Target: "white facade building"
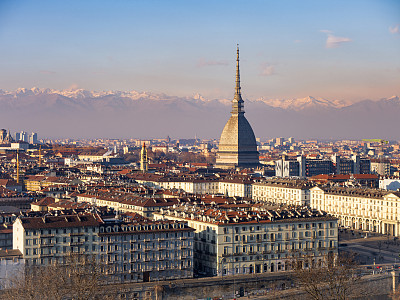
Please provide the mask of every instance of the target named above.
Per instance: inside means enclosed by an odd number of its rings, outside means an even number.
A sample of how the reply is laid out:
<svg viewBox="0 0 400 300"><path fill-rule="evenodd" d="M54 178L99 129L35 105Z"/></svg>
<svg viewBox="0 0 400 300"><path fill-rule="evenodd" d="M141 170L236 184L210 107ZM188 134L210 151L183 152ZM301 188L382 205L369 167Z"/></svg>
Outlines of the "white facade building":
<svg viewBox="0 0 400 300"><path fill-rule="evenodd" d="M310 189L311 197L310 204L313 209L321 210L326 212L339 219L340 225L349 227L355 229L377 232L383 234L387 234L395 236L400 236L400 192L389 192L372 189L362 189L339 187L314 187Z"/></svg>
<svg viewBox="0 0 400 300"><path fill-rule="evenodd" d="M310 190L308 190L312 187L307 181L301 180L266 180L262 182L253 183L252 188L252 196L254 200L276 203L276 204L297 205L304 206L310 204Z"/></svg>
<svg viewBox="0 0 400 300"><path fill-rule="evenodd" d="M400 188L400 178L395 179L389 178L379 179L379 188L382 189L393 191L398 191Z"/></svg>

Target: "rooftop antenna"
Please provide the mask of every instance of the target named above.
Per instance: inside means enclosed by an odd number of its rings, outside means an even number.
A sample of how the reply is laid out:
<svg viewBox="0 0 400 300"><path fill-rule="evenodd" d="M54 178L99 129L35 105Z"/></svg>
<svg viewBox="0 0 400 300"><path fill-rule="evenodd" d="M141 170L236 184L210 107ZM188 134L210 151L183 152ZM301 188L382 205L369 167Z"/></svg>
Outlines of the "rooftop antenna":
<svg viewBox="0 0 400 300"><path fill-rule="evenodd" d="M39 167L41 167L41 162L42 164L41 159L41 146L40 144L39 151Z"/></svg>
<svg viewBox="0 0 400 300"><path fill-rule="evenodd" d="M17 150L16 160L16 164L17 170L16 169L17 177L17 183L19 183L19 151Z"/></svg>

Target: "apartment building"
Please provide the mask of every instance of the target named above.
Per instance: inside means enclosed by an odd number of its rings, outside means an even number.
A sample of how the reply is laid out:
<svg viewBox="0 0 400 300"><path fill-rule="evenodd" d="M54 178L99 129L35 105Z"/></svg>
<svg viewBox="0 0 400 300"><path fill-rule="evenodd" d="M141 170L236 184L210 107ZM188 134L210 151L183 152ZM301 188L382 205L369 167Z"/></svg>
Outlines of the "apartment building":
<svg viewBox="0 0 400 300"><path fill-rule="evenodd" d="M252 196L253 200L276 203L278 204L295 205L304 206L310 204L310 194L309 190L312 185L305 180L301 180L277 179L271 179L267 180L264 180L260 182L253 183L252 188Z"/></svg>
<svg viewBox="0 0 400 300"><path fill-rule="evenodd" d="M337 255L338 232L337 219L322 212L308 209L269 210L265 209L246 211L239 209L234 210L234 206L224 205L224 207L193 205L185 204L172 209L166 208L153 215L157 219L164 219L180 221L187 221L189 226L195 229L194 242L194 268L200 273L220 276L238 274L247 274L282 271L289 270L294 257L299 258L307 256L314 256L314 263L321 263L329 255Z"/></svg>
<svg viewBox="0 0 400 300"><path fill-rule="evenodd" d="M339 219L339 224L343 226L347 226L354 229L377 232L383 234L387 234L395 236L400 236L400 192L394 192L371 189L365 189L341 187L334 187L323 186L319 187L314 187L310 189L310 204L313 209L322 210Z"/></svg>
<svg viewBox="0 0 400 300"><path fill-rule="evenodd" d="M386 159L372 159L371 162L371 172L376 174L384 176L388 176L392 175L391 172L391 167L390 160Z"/></svg>
<svg viewBox="0 0 400 300"><path fill-rule="evenodd" d="M371 161L366 158L362 158L358 155L354 155L350 158L343 158L338 155L334 155L329 159L325 159L307 158L303 156L299 156L295 159L287 158L284 154L280 160L275 161L275 170L276 176L283 177L290 177L294 176L305 177L309 177L324 174L367 174L371 173Z"/></svg>
<svg viewBox="0 0 400 300"><path fill-rule="evenodd" d="M66 187L69 185L82 184L82 181L76 178L72 179L71 179L64 177L47 176L43 175L31 175L33 176L28 176L28 178L24 180L25 186L27 191L40 191L47 188L51 186L60 187Z"/></svg>
<svg viewBox="0 0 400 300"><path fill-rule="evenodd" d="M188 193L197 194L215 194L219 192L219 182L215 177L211 178L204 178L188 177L190 178L180 177L177 178L173 177L167 177L158 181L158 184L154 183L155 186L159 186L160 188L171 189L183 190Z"/></svg>
<svg viewBox="0 0 400 300"><path fill-rule="evenodd" d="M0 290L4 288L9 288L10 279L21 274L24 270L24 262L22 254L19 250L13 249L0 250Z"/></svg>
<svg viewBox="0 0 400 300"><path fill-rule="evenodd" d="M218 193L223 194L229 197L234 197L234 196L250 198L252 197L252 185L254 181L247 178L246 177L238 178L232 177L234 178L227 178L219 180Z"/></svg>
<svg viewBox="0 0 400 300"><path fill-rule="evenodd" d="M139 183L158 188L183 190L188 193L197 194L223 194L230 197L234 196L251 198L252 189L251 186L254 181L248 176L238 175L221 178L212 176L201 178L190 175L184 176L169 176L161 177L157 175L147 174L135 174L131 176Z"/></svg>
<svg viewBox="0 0 400 300"><path fill-rule="evenodd" d="M113 190L89 190L84 193L76 195L78 203L85 202L97 206L106 206L124 212L134 212L146 217L151 218L154 211L158 211L161 207L172 206L177 203L177 199L165 198L145 198L133 193Z"/></svg>
<svg viewBox="0 0 400 300"><path fill-rule="evenodd" d="M17 213L7 213L0 210L0 250L9 250L13 249L13 239L12 235L13 235L12 225L14 221L17 217Z"/></svg>
<svg viewBox="0 0 400 300"><path fill-rule="evenodd" d="M189 278L193 277L193 229L189 227L185 221L152 221L137 214L113 215L102 215L98 212L85 212L75 213L71 211L53 211L45 213L37 212L26 215L19 216L14 224L13 229L14 248L20 250L27 264L32 265L46 265L56 261L63 262L70 253L92 254L104 267L110 280L118 282L141 282L170 279Z"/></svg>

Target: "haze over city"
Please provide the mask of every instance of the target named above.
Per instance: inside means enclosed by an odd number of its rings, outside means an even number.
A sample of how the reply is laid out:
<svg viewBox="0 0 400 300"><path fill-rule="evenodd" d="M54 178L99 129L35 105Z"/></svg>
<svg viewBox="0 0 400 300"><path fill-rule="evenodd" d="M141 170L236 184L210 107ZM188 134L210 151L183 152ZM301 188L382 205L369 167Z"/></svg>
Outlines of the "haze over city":
<svg viewBox="0 0 400 300"><path fill-rule="evenodd" d="M400 108L397 96L400 95L400 28L400 3L396 1L255 1L249 3L241 1L204 1L200 3L151 1L123 1L115 3L104 1L76 1L60 2L38 1L1 1L0 6L0 53L3 58L0 73L0 116L11 130L18 131L27 123L34 124L32 129L50 137L160 137L168 134L178 137L218 137L221 127L228 117L229 103L233 96L234 72L236 43L240 43L241 53L242 93L247 106L246 112L254 125L256 136L293 135L300 138L354 138L363 135L362 130L389 139L399 139L398 133L389 128ZM133 92L140 95L141 103L127 104L126 97L110 96L100 104L94 101L93 91L112 91ZM312 107L316 107L321 121L326 120L325 114L332 117L331 123L318 128L306 122L317 112L307 112ZM36 92L27 99L21 88L31 89L35 87L42 89L53 89L62 92ZM355 107L350 106L365 99L376 101L384 98L392 100L377 104L369 102ZM134 129L151 117L158 119L163 126L154 120L139 132ZM68 131L51 121L59 118L70 126ZM373 122L371 130L363 121L367 118ZM156 98L164 103L142 103ZM178 126L189 121L193 122L193 126ZM17 103L10 103L10 97L18 99ZM306 115L287 111L306 111ZM16 120L18 114L27 118ZM79 115L79 121L70 122ZM57 118L51 114L58 110ZM47 99L50 93L53 103ZM279 123L273 118L279 115ZM321 106L325 112L320 114Z"/></svg>
<svg viewBox="0 0 400 300"><path fill-rule="evenodd" d="M146 299L150 300L259 299L400 299L400 162L400 0L292 0L218 1L102 0L34 1L0 0L0 228L0 299L16 300L35 299Z"/></svg>

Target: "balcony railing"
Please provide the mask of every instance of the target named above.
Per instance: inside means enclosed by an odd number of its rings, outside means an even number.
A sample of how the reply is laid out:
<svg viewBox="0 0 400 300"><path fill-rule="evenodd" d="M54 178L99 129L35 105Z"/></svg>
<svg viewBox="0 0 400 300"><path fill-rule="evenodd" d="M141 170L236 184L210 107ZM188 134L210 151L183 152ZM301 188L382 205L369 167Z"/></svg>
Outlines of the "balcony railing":
<svg viewBox="0 0 400 300"><path fill-rule="evenodd" d="M42 248L47 247L51 247L55 246L55 243L48 243L44 244L39 244L39 247Z"/></svg>
<svg viewBox="0 0 400 300"><path fill-rule="evenodd" d="M69 233L69 236L83 236L84 235L83 231L82 233L80 232L78 233Z"/></svg>
<svg viewBox="0 0 400 300"><path fill-rule="evenodd" d="M50 254L52 253L48 254L40 254L39 257L40 258L54 257L54 254Z"/></svg>
<svg viewBox="0 0 400 300"><path fill-rule="evenodd" d="M41 234L40 233L39 238L46 238L55 237L55 234Z"/></svg>
<svg viewBox="0 0 400 300"><path fill-rule="evenodd" d="M79 246L84 244L84 242L71 242L70 241L69 246Z"/></svg>

